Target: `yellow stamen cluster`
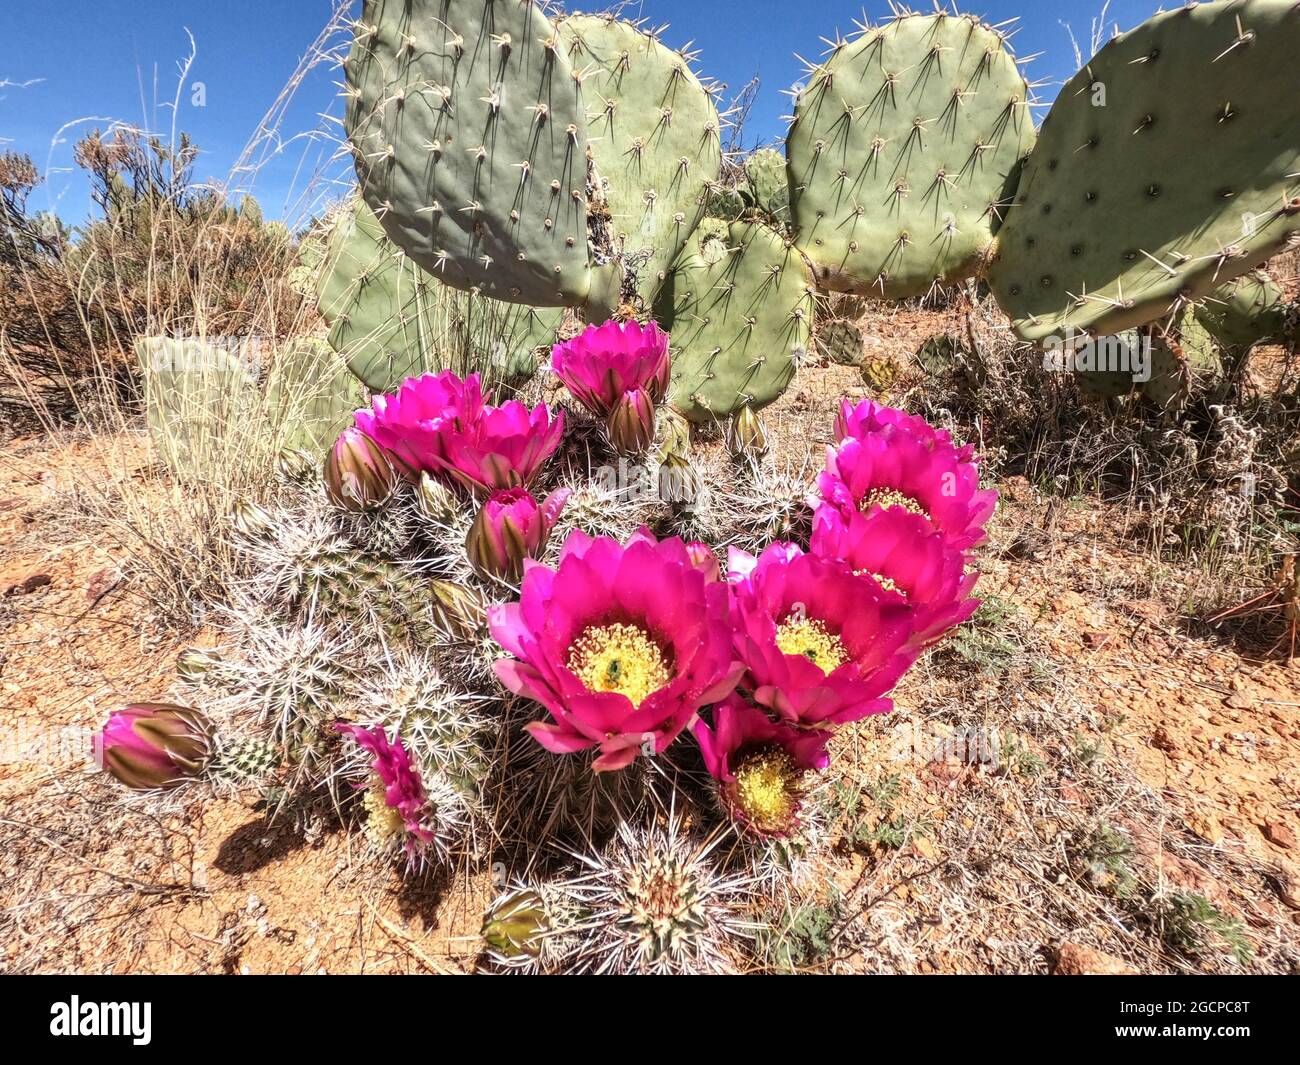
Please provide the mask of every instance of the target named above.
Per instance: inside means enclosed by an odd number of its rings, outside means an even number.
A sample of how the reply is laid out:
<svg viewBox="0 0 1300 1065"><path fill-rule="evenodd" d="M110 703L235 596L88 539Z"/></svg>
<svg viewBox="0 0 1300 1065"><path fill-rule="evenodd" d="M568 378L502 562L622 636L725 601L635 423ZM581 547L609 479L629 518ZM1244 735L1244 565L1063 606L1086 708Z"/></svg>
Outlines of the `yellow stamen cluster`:
<svg viewBox="0 0 1300 1065"><path fill-rule="evenodd" d="M872 579L885 590L907 598L907 592L901 588L891 579L875 572L865 569L854 571L854 575L860 577L868 577Z"/></svg>
<svg viewBox="0 0 1300 1065"><path fill-rule="evenodd" d="M883 487L870 490L862 499L859 508L862 513L868 513L875 505L885 509L896 506L902 507L914 514L929 518L929 514L917 500L895 489Z"/></svg>
<svg viewBox="0 0 1300 1065"><path fill-rule="evenodd" d="M743 756L734 771L736 805L751 825L760 832L771 833L785 832L791 829L800 803L801 796L800 785L802 774L786 752L778 748L767 748Z"/></svg>
<svg viewBox="0 0 1300 1065"><path fill-rule="evenodd" d="M783 654L803 656L820 668L823 673L829 674L848 661L850 656L838 636L830 632L820 620L792 615L777 627L776 644Z"/></svg>
<svg viewBox="0 0 1300 1065"><path fill-rule="evenodd" d="M375 844L381 847L387 847L395 838L405 832L405 822L400 812L386 803L385 796L385 787L380 778L376 777L363 796L363 804L366 814L365 827L367 833Z"/></svg>
<svg viewBox="0 0 1300 1065"><path fill-rule="evenodd" d="M568 667L591 692L618 692L625 695L636 707L651 694L668 685L673 678L663 650L640 626L618 623L609 625L588 627L569 648Z"/></svg>

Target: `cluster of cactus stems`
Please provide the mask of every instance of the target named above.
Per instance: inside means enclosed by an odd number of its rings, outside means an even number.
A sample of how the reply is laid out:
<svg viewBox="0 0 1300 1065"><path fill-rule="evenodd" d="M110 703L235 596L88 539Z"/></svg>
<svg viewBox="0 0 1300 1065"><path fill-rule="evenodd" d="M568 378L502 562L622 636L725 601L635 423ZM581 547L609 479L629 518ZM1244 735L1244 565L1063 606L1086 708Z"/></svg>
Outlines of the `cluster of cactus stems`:
<svg viewBox="0 0 1300 1065"><path fill-rule="evenodd" d="M190 703L139 703L115 715L103 735L105 766L129 787L182 793L192 783L261 788L287 804L325 793L345 817L363 820L372 849L412 870L484 861L496 845L513 863L483 926L485 956L504 969L666 973L724 971L753 948L753 901L787 893L822 860L827 744L836 728L891 707L884 694L919 655L975 609L973 557L996 497L980 487L974 452L918 418L870 403L842 408L824 470L783 469L771 460L759 410L786 390L815 334L832 360L856 338L813 317L828 292L892 299L981 274L1024 339L1162 325L1150 395L1167 408L1185 398L1191 379L1295 330L1294 316L1264 280L1241 276L1298 238L1300 146L1280 97L1295 90L1300 23L1291 0L1239 0L1164 13L1109 43L1064 91L1038 132L1009 30L961 15L903 13L831 45L797 94L784 158L768 150L749 159L740 206L729 221L705 216L719 201L721 123L710 88L653 32L610 16L561 16L530 0L365 0L347 65L348 127L362 190L318 248L321 304L332 338L260 380L236 366L214 393L167 340L141 345L158 452L177 469L199 469L202 449L247 416L252 390L315 390L294 412L275 493L232 514L231 544L247 574L221 623L222 646L188 652L177 666ZM465 310L492 314L503 344L447 372L447 331ZM551 366L572 400L561 411L504 397L552 345ZM801 580L810 588L853 588L853 625L779 607ZM557 617L581 617L591 594L617 600L617 622L589 624L552 647ZM691 455L691 424L724 420L726 459ZM592 475L597 465L658 469L658 492ZM565 307L601 325L556 345ZM362 411L354 375L379 395Z"/></svg>
<svg viewBox="0 0 1300 1065"><path fill-rule="evenodd" d="M359 20L348 66L348 126L363 194L390 239L431 276L451 286L539 307L566 305L597 321L616 313L654 316L678 345L671 402L692 421L719 421L773 401L789 384L809 343L815 290L889 299L923 294L980 274L1024 339L1073 341L1165 320L1175 330L1180 312L1300 239L1300 150L1287 109L1274 103L1295 89L1287 56L1300 32L1288 0L1226 0L1164 12L1111 41L1069 82L1036 130L1034 89L1010 47L1015 28L945 11L919 14L896 8L891 18L833 39L796 92L784 154L764 148L746 158L734 197L720 183L722 117L686 55L669 50L654 32L611 16L567 15L538 3L368 0ZM840 338L831 328L819 346L836 353Z"/></svg>
<svg viewBox="0 0 1300 1065"><path fill-rule="evenodd" d="M566 15L542 3L502 0L366 0L347 63L347 124L361 189L303 249L339 361L301 352L268 388L289 419L287 445L320 452L360 397L348 371L375 392L393 391L404 378L444 368L514 387L528 380L570 319L653 318L675 338L671 405L692 422L719 422L773 402L789 385L814 340L818 351L839 361L856 347L851 331L814 313L825 292L886 299L925 295L961 279L982 275L1021 338L1067 345L1152 324L1163 338L1159 383L1144 391L1161 405L1185 395L1210 369L1186 354L1200 348L1197 325L1211 334L1214 362L1236 364L1260 337L1295 341L1295 328L1279 324L1278 298L1239 281L1225 298L1221 288L1300 240L1300 151L1289 112L1275 103L1300 88L1287 61L1300 30L1288 0L1223 0L1164 12L1107 43L1065 87L1036 130L1033 91L1011 49L1012 23L990 26L966 15L896 11L890 19L833 39L796 94L784 154L764 147L744 159L735 193L724 187L717 88L693 73L694 53L672 51L654 30L610 16ZM178 469L195 465L187 439L240 420L254 388L243 375L150 375L151 419L163 456ZM1122 383L1090 376L1084 387L1112 395ZM287 403L310 380L313 400Z"/></svg>

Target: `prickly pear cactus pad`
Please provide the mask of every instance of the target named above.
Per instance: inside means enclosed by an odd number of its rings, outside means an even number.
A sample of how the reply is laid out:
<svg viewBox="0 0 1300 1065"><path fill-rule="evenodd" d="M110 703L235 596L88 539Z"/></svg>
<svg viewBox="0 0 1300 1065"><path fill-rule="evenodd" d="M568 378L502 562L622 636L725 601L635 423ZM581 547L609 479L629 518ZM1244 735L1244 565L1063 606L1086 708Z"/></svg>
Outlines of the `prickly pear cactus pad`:
<svg viewBox="0 0 1300 1065"><path fill-rule="evenodd" d="M820 288L886 298L903 298L925 294L937 280L952 281L972 275L982 266L1004 205L1010 200L1020 162L1035 140L1026 83L1001 33L966 15L902 15L883 27L867 28L851 42L838 41L798 95L787 145L791 208L800 249L812 260Z"/></svg>
<svg viewBox="0 0 1300 1065"><path fill-rule="evenodd" d="M1291 0L1250 0L1197 5L1163 13L1109 42L1063 89L1042 126L1039 142L1026 166L1015 206L999 234L988 282L1022 338L1037 341L1070 328L1110 334L1157 319L1181 302L1198 299L1300 239L1300 133L1295 104L1300 95L1300 8Z"/></svg>
<svg viewBox="0 0 1300 1065"><path fill-rule="evenodd" d="M1196 320L1226 349L1244 353L1256 343L1282 341L1286 333L1288 310L1283 292L1265 273L1258 271L1243 276L1220 288L1195 307Z"/></svg>
<svg viewBox="0 0 1300 1065"><path fill-rule="evenodd" d="M366 402L361 382L352 375L341 356L327 342L306 338L289 342L275 357L266 382L267 413L283 433L281 447L321 456L352 421L353 413Z"/></svg>
<svg viewBox="0 0 1300 1065"><path fill-rule="evenodd" d="M778 398L790 382L808 346L813 310L812 286L803 257L765 225L738 223L729 226L724 243L715 236L703 241L692 240L675 265L662 291L657 316L668 325L672 338L672 381L669 401L691 421L702 422L728 418L747 405L757 410Z"/></svg>
<svg viewBox="0 0 1300 1065"><path fill-rule="evenodd" d="M609 237L627 275L623 291L635 290L648 305L704 212L708 185L717 181L721 165L720 120L712 98L691 70L687 57L663 45L652 32L608 16L573 15L557 23L572 66L581 72L590 150L603 183L603 198L609 213Z"/></svg>
<svg viewBox="0 0 1300 1065"><path fill-rule="evenodd" d="M761 148L752 153L745 162L744 168L747 186L758 208L775 226L786 227L790 224L790 197L784 156L775 149Z"/></svg>
<svg viewBox="0 0 1300 1065"><path fill-rule="evenodd" d="M340 210L326 247L324 268L318 274L318 307L330 328L330 344L344 357L353 373L375 391L386 391L396 382L435 367L437 341L445 327L446 307L440 305L437 283L388 239L374 214L364 202L356 198Z"/></svg>
<svg viewBox="0 0 1300 1065"><path fill-rule="evenodd" d="M347 62L347 126L364 195L393 241L434 277L457 288L477 289L494 298L541 307L581 304L588 293L588 174L586 121L581 88L556 31L539 4L517 0L366 0Z"/></svg>
<svg viewBox="0 0 1300 1065"><path fill-rule="evenodd" d="M317 275L319 310L331 327L330 344L343 356L349 369L375 392L391 392L406 378L449 367L460 373L481 372L487 380L515 385L534 376L537 364L533 351L552 344L565 312L560 308L533 308L457 291L431 277L389 240L370 208L358 198L341 209L330 234L324 265Z"/></svg>

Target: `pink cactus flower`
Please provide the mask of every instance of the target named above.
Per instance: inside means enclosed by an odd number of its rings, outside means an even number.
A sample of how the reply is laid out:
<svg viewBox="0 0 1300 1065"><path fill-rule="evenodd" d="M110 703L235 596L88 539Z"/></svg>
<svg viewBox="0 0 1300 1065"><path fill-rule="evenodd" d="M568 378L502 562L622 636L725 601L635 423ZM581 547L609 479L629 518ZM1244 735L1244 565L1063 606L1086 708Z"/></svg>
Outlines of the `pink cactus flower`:
<svg viewBox="0 0 1300 1065"><path fill-rule="evenodd" d="M920 653L912 644L912 612L872 579L855 575L844 563L807 554L793 544L775 543L755 559L740 552L731 553L735 652L749 670L740 690L751 689L753 699L790 724L805 728L834 726L893 709L886 696Z"/></svg>
<svg viewBox="0 0 1300 1065"><path fill-rule="evenodd" d="M562 754L599 747L596 771L619 770L639 755L662 752L693 721L699 708L729 695L744 669L732 654L727 585L712 580L680 539L659 540L642 528L623 545L611 538L592 538L576 530L567 537L556 569L527 562L519 602L495 607L488 614L492 636L513 657L497 661L496 674L510 691L541 703L553 720L526 726L531 735L548 750Z"/></svg>
<svg viewBox="0 0 1300 1065"><path fill-rule="evenodd" d="M709 545L700 541L693 541L686 544L687 553L695 565L706 577L711 582L721 580L721 568L716 554Z"/></svg>
<svg viewBox="0 0 1300 1065"><path fill-rule="evenodd" d="M825 503L815 512L810 549L812 554L843 561L856 575L872 577L885 591L889 601L907 605L913 614L912 646L927 647L970 617L979 608L979 600L969 597L980 574L973 570L967 571L967 554L953 547L923 518L900 507L878 510L868 516L856 511L847 515Z"/></svg>
<svg viewBox="0 0 1300 1065"><path fill-rule="evenodd" d="M554 346L552 353L552 369L576 399L596 417L607 418L625 393L636 390L648 391L653 404L660 402L668 390L670 365L669 354L669 337L653 321L646 326L634 321L622 323L611 320L599 325L589 326L583 333L564 343Z"/></svg>
<svg viewBox="0 0 1300 1065"><path fill-rule="evenodd" d="M699 720L693 727L707 769L717 783L719 803L731 818L748 831L762 837L787 835L797 828L804 795L803 784L808 771L825 769L829 761L826 746L831 734L826 730L799 729L772 721L764 710L734 695L712 709L713 728Z"/></svg>
<svg viewBox="0 0 1300 1065"><path fill-rule="evenodd" d="M546 461L554 452L562 439L564 423L562 411L553 416L544 403L530 409L520 401L510 401L500 406L487 408L476 423L463 429L450 425L443 433L445 460L442 472L476 495L486 495L495 491L516 487L530 487Z"/></svg>
<svg viewBox="0 0 1300 1065"><path fill-rule="evenodd" d="M427 472L459 485L480 496L512 487L529 487L563 435L563 415L553 417L544 403L531 409L516 400L497 406L486 406L477 374L462 380L450 371L406 380L396 395L376 397L370 411L357 411L356 426L413 471Z"/></svg>
<svg viewBox="0 0 1300 1065"><path fill-rule="evenodd" d="M371 410L356 411L356 427L381 446L389 450L409 469L439 473L447 467L442 435L453 427L461 432L477 422L486 407L479 376L475 373L463 380L450 371L405 380L395 394L374 397Z"/></svg>
<svg viewBox="0 0 1300 1065"><path fill-rule="evenodd" d="M552 531L571 493L571 489L560 489L552 493L540 504L522 487L495 492L482 506L467 536L466 547L471 564L481 575L515 584L522 578L525 560L539 558L547 545Z"/></svg>
<svg viewBox="0 0 1300 1065"><path fill-rule="evenodd" d="M850 399L842 399L834 424L835 438L839 441L850 437L861 439L892 425L925 442L938 445L953 446L950 431L932 426L922 417L876 403L868 398L855 404ZM974 446L968 445L958 450L963 460L969 459L974 453Z"/></svg>
<svg viewBox="0 0 1300 1065"><path fill-rule="evenodd" d="M435 833L428 825L427 813L428 797L419 773L412 765L409 753L399 738L391 742L382 726L368 727L338 723L334 728L349 737L374 757L370 768L377 778L377 785L367 797L367 806L372 820L388 821L392 833L401 837L408 855L415 856L425 845L434 842ZM370 801L375 791L383 802Z"/></svg>
<svg viewBox="0 0 1300 1065"><path fill-rule="evenodd" d="M860 437L850 437L827 449L826 468L819 477L818 486L822 499L848 514L898 506L921 515L957 549L964 550L982 542L987 537L984 526L996 507L997 491L979 489L978 465L968 454L936 439L926 440L894 424Z"/></svg>

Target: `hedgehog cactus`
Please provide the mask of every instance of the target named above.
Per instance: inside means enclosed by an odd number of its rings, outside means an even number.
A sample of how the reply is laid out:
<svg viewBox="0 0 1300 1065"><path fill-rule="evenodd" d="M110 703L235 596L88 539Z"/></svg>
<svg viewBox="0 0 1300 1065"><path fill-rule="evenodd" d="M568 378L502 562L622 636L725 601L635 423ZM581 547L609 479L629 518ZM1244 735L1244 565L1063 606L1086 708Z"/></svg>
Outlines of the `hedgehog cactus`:
<svg viewBox="0 0 1300 1065"><path fill-rule="evenodd" d="M934 284L971 276L982 266L1002 211L1010 200L1021 160L1035 139L1027 86L1000 33L970 17L941 14L900 17L849 42L837 39L828 60L814 70L797 100L787 146L791 209L800 249L814 262L817 282L826 289L892 299L922 295Z"/></svg>

